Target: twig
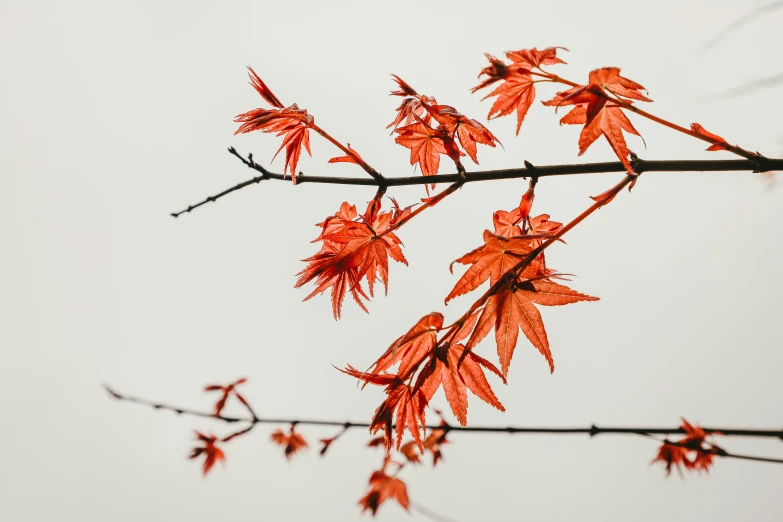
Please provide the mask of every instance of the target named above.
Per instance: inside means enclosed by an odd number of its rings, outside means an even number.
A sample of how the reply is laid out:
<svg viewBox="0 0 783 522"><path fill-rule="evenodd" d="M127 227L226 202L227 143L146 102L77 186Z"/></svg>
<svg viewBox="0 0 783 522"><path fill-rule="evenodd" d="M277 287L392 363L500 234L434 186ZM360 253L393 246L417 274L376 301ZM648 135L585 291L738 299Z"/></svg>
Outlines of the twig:
<svg viewBox="0 0 783 522"><path fill-rule="evenodd" d="M423 515L428 518L437 522L456 522L455 519L448 518L433 511L418 503L410 502L410 507L415 511Z"/></svg>
<svg viewBox="0 0 783 522"><path fill-rule="evenodd" d="M783 170L783 159L764 158L763 165L756 161L746 159L732 160L650 160L637 159L634 163L637 173L650 172L729 172L733 171L762 172ZM534 177L538 178L568 175L613 173L627 171L620 161L577 164L568 164L530 167L471 172L464 183ZM405 186L450 183L454 183L463 179L459 174L441 174L433 176L413 176L377 179L319 176L306 176L300 172L297 177L297 186L305 183L367 186L382 187ZM231 146L229 152L241 160L245 165L261 174L227 189L179 212L172 213L173 218L189 212L207 203L215 201L233 192L265 180L274 180L290 182L290 177L271 172L254 162L251 153L246 160Z"/></svg>
<svg viewBox="0 0 783 522"><path fill-rule="evenodd" d="M779 85L783 82L783 73L771 76L768 76L739 85L710 96L713 101L719 101L741 96L761 90Z"/></svg>
<svg viewBox="0 0 783 522"><path fill-rule="evenodd" d="M451 426L433 425L426 429L440 429L449 432L482 433L533 434L559 434L563 435L584 434L591 436L602 434L671 435L687 433L681 427L665 428L641 427L600 427L593 425L586 427L557 428L551 427ZM369 428L370 423L309 419L233 417L222 415L216 416L208 412L175 406L149 400L121 394L105 385L105 388L112 398L122 401L140 404L184 415L208 418L227 423L245 422L255 424L287 424L343 427L347 430L354 428ZM767 438L778 438L783 440L783 429L776 430L702 427L707 432L719 432L724 436Z"/></svg>
<svg viewBox="0 0 783 522"><path fill-rule="evenodd" d="M783 1L779 0L757 8L737 19L730 24L702 45L700 50L705 53L730 34L744 25L752 21L756 18L766 13L773 12L779 9L783 8Z"/></svg>

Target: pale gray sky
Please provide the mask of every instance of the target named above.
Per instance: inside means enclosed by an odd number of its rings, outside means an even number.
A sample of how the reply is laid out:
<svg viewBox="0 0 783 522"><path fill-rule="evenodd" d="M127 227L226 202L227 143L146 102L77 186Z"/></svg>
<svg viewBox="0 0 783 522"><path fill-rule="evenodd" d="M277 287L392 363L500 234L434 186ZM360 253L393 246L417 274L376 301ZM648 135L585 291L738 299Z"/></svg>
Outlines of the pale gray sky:
<svg viewBox="0 0 783 522"><path fill-rule="evenodd" d="M0 519L13 522L68 521L361 520L356 504L381 456L363 446L367 433L351 431L321 460L313 449L288 463L268 440L270 426L227 446L227 463L202 480L198 464L186 459L194 427L226 433L226 427L110 401L99 386L107 382L121 391L189 406L210 408L200 386L247 376L246 394L261 415L367 420L383 396L376 389L362 391L330 365L366 365L420 317L437 309L453 320L469 303L467 298L441 305L455 281L447 264L479 244L493 212L517 204L525 184L521 180L470 185L400 231L410 266L393 265L389 295L372 300L369 317L347 301L342 321L333 321L327 296L302 303L309 290L292 288L321 220L346 200L362 205L373 195L370 189L265 183L174 221L167 214L248 177L250 172L225 151L230 144L267 165L280 142L267 134L234 135L234 115L264 104L246 82L245 65L251 65L285 103L297 103L387 175L411 175L407 150L395 144L384 127L393 117L390 74L482 121L491 104L470 93L487 52L558 45L572 49L559 72L580 82L593 67L616 66L650 91L652 112L686 125L694 122L750 149L780 157L783 139L780 87L717 103L707 96L781 70L780 13L758 20L702 55L696 50L716 32L760 2L697 1L619 2L332 2L1 2L0 229L4 250L0 274L2 447ZM543 310L557 367L553 376L536 350L520 339L507 386L496 389L506 414L473 399L468 421L494 425L675 425L681 416L706 425L781 428L781 292L783 288L783 193L756 174L648 174L634 188L576 229L547 257L553 268L578 275L572 286L602 301ZM665 478L662 468L649 466L657 445L641 438L452 435L442 466L404 471L411 499L460 522L518 520L552 521L781 520L783 466L719 459L710 475ZM511 117L489 124L506 148L479 151L482 169L613 159L609 146L599 141L581 158L576 157L578 128L559 127L551 109L535 104L518 138ZM617 174L541 181L534 210L567 221L619 178ZM703 144L634 117L648 147L631 138L630 147L646 159L729 158L727 153L705 153ZM327 165L335 148L314 136L313 156L300 162L305 173L361 176L354 165ZM781 441L724 440L731 451L781 457ZM377 520L425 520L385 504ZM423 196L420 187L390 191L405 205ZM311 443L333 431L302 427ZM495 348L487 341L478 352L490 357Z"/></svg>

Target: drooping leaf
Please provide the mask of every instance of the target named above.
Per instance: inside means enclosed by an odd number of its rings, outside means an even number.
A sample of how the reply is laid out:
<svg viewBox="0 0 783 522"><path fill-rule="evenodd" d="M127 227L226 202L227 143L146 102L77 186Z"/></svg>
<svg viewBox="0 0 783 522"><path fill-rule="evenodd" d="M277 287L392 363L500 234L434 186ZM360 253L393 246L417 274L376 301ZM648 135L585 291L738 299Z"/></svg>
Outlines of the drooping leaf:
<svg viewBox="0 0 783 522"><path fill-rule="evenodd" d="M315 241L323 241L320 252L302 261L308 263L307 267L298 273L299 278L294 286L298 288L312 281L316 281L316 288L304 299L307 300L331 288L332 306L334 317L339 320L341 312L341 305L346 293L349 291L361 309L368 312L361 299L370 300L361 285L362 279L367 282L370 296L374 296L374 283L379 278L388 291L388 279L389 257L398 262L408 264L401 250L402 242L394 233L386 230L392 225L393 211L379 212L379 200L373 199L369 204L364 216L359 216L354 206L344 203L338 212L317 225L323 229Z"/></svg>
<svg viewBox="0 0 783 522"><path fill-rule="evenodd" d="M594 301L598 298L579 293L565 286L544 279L510 282L488 298L466 347L472 349L494 329L502 376L506 376L516 346L519 330L523 332L528 339L546 359L550 368L550 372L554 372L554 363L543 321L539 312L535 305L556 306L582 301Z"/></svg>
<svg viewBox="0 0 783 522"><path fill-rule="evenodd" d="M283 446L285 458L289 459L298 452L308 447L306 440L300 434L295 431L295 427L292 425L288 433L286 433L279 429L275 430L271 435L271 440L277 444Z"/></svg>
<svg viewBox="0 0 783 522"><path fill-rule="evenodd" d="M438 388L442 388L454 415L462 426L467 425L468 390L481 399L501 411L506 411L495 395L484 374L483 368L488 368L505 382L499 371L490 363L471 351L460 343L438 348L434 366L422 371L419 378L419 385L428 403Z"/></svg>
<svg viewBox="0 0 783 522"><path fill-rule="evenodd" d="M706 439L711 435L719 435L719 432L710 433L698 426L692 425L683 418L681 427L685 432L685 436L679 440L670 442L666 441L661 445L655 459L650 463L661 462L665 464L667 477L673 468L677 469L678 473L683 476L682 470L709 472L709 468L713 465L713 456L725 454L725 450L713 442Z"/></svg>
<svg viewBox="0 0 783 522"><path fill-rule="evenodd" d="M189 459L194 459L200 456L204 455L203 470L203 475L206 476L216 463L220 461L225 461L225 456L223 451L217 446L218 438L214 435L207 436L197 431L195 433L198 441L202 443L202 446L198 446L192 449Z"/></svg>
<svg viewBox="0 0 783 522"><path fill-rule="evenodd" d="M437 312L433 312L423 317L404 335L398 338L375 363L370 373L376 374L386 371L394 365L400 363L397 375L404 380L410 375L411 370L415 370L424 358L433 351L437 342L437 334L443 326L444 316Z"/></svg>
<svg viewBox="0 0 783 522"><path fill-rule="evenodd" d="M362 512L369 510L374 517L379 508L386 500L393 499L397 501L406 511L409 509L409 500L405 483L398 478L386 474L385 470L381 469L372 473L369 482L370 488L368 492L360 499L358 503L362 508Z"/></svg>
<svg viewBox="0 0 783 522"><path fill-rule="evenodd" d="M396 440L396 449L400 448L405 429L409 432L423 453L422 433L426 434L426 421L424 409L428 403L422 391L412 387L395 374L383 373L361 372L350 366L345 369L340 369L340 371L367 383L385 387L387 397L376 410L369 428L370 433L374 434L379 431L383 431L385 447L388 455L392 446L392 441ZM393 430L396 434L395 440L392 435Z"/></svg>

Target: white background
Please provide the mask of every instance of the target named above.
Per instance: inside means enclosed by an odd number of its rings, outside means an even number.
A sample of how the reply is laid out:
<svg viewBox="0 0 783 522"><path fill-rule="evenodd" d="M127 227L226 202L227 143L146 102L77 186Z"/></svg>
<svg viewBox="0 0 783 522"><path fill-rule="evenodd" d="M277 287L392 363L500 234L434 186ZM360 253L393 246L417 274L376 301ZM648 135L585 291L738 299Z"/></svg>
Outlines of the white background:
<svg viewBox="0 0 783 522"><path fill-rule="evenodd" d="M225 151L230 144L268 165L280 139L258 133L234 137L234 115L265 104L246 82L245 66L251 64L283 102L308 109L322 126L388 176L411 175L408 150L396 145L384 127L395 116L390 73L482 122L491 104L468 92L485 62L483 53L555 45L571 48L558 72L580 83L594 67L616 66L650 91L650 111L685 125L695 121L732 142L779 158L782 148L780 86L733 99L715 99L718 92L781 71L780 10L746 27L703 54L698 48L722 28L761 2L670 1L646 2L255 2L1 2L0 7L0 236L3 250L0 265L0 445L0 519L7 521L360 520L358 499L381 452L363 447L368 435L352 430L320 460L316 441L336 430L300 428L313 447L288 463L264 426L227 446L227 462L203 480L198 463L186 460L195 428L226 434L229 427L111 401L101 388L105 382L123 392L209 410L202 385L247 376L246 394L260 415L366 421L384 396L376 389L360 390L330 365L365 367L422 315L437 310L454 320L472 298L441 304L458 277L448 273L449 262L479 245L494 210L514 207L525 188L524 180L471 184L399 231L410 266L392 265L389 296L374 298L369 317L347 300L342 321L332 320L328 296L301 303L310 290L291 288L318 231L314 226L346 200L363 207L373 194L368 188L262 183L175 220L167 215L250 176L251 172ZM634 188L580 226L547 255L550 266L578 276L571 286L602 301L542 310L558 369L550 376L544 359L521 337L507 387L495 384L505 415L472 397L468 422L479 425L677 425L681 416L708 426L781 428L781 319L783 208L780 188L751 173L647 173ZM666 477L661 466L649 466L657 445L641 437L523 436L453 434L442 465L403 471L412 500L455 520L771 521L783 518L783 466L720 459L709 476ZM480 169L614 159L603 138L578 159L578 127L559 127L552 110L535 103L518 138L512 116L488 124L506 148L479 148ZM568 221L621 174L541 180L534 211ZM631 118L648 143L629 137L629 147L647 159L730 158L728 153L704 153L705 144L638 118ZM339 152L314 134L312 159L304 156L299 168L307 174L363 176L355 165L325 163ZM724 440L728 451L781 457L781 441ZM385 504L378 520L426 519ZM390 191L403 205L418 201L424 190L418 187ZM496 360L490 340L478 352ZM271 166L282 171L282 155Z"/></svg>

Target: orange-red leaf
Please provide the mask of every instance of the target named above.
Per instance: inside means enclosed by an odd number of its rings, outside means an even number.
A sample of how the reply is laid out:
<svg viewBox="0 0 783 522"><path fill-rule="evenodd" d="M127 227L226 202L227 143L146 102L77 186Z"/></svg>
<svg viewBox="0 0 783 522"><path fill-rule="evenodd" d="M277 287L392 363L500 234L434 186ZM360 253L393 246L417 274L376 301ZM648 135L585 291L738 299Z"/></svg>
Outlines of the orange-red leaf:
<svg viewBox="0 0 783 522"><path fill-rule="evenodd" d="M296 453L308 447L306 440L302 436L302 435L296 432L294 426L292 425L288 433L285 433L279 429L275 430L271 435L271 440L276 443L284 447L284 456L288 459Z"/></svg>
<svg viewBox="0 0 783 522"><path fill-rule="evenodd" d="M488 114L489 119L501 117L516 111L517 119L516 134L518 135L524 119L535 98L535 90L534 81L531 74L531 69L538 68L542 65L550 65L564 62L556 56L557 47L551 47L540 51L536 49L513 51L505 54L512 61L510 65L491 55L485 54L491 64L482 70L479 76L486 75L486 79L471 90L474 92L502 80L502 83L481 100L497 96Z"/></svg>
<svg viewBox="0 0 783 522"><path fill-rule="evenodd" d="M409 500L405 483L398 478L387 475L383 469L372 473L369 481L370 489L358 502L362 508L362 512L369 510L374 516L381 505L388 499L394 499L407 511L409 507Z"/></svg>
<svg viewBox="0 0 783 522"><path fill-rule="evenodd" d="M410 159L411 165L419 165L423 175L427 176L436 175L438 172L441 154L447 155L448 153L443 138L443 133L427 125L420 120L404 127L397 128L395 131L399 134L395 140L399 144L411 150Z"/></svg>
<svg viewBox="0 0 783 522"><path fill-rule="evenodd" d="M471 264L470 268L466 271L446 298L445 302L476 289L482 284L489 279L491 285L495 283L508 271L532 251L534 247L529 239L522 237L509 239L484 230L484 245L466 254L454 261L454 263ZM532 264L525 273L531 273L536 271L535 267L531 268Z"/></svg>
<svg viewBox="0 0 783 522"><path fill-rule="evenodd" d="M309 125L313 122L313 118L304 110L300 110L296 104L286 108L252 69L248 66L251 86L275 109L256 109L237 115L234 121L242 124L234 134L246 133L258 130L267 133L277 132L277 136L284 136L283 142L274 157L285 147L286 153L284 172L290 173L294 184L296 184L296 170L301 152L303 147L311 156L309 141Z"/></svg>
<svg viewBox="0 0 783 522"><path fill-rule="evenodd" d="M331 288L332 306L335 318L339 319L341 312L341 305L346 293L350 292L364 312L368 312L361 299L370 300L361 285L363 278L367 282L370 296L374 296L374 283L379 278L387 291L388 281L389 256L397 262L407 263L400 246L403 242L392 232L385 232L392 225L393 211L378 212L378 200L372 199L364 216L358 216L355 207L344 202L339 211L318 225L322 228L322 232L315 241L324 241L320 252L302 261L309 263L307 267L298 273L299 278L294 286L298 288L312 281L316 281L316 288L305 299L305 301Z"/></svg>
<svg viewBox="0 0 783 522"><path fill-rule="evenodd" d="M205 386L204 391L220 391L221 395L216 402L213 414L215 416L219 416L224 408L229 397L233 395L243 404L247 407L249 407L249 405L242 395L236 391L235 387L246 382L247 378L241 378L236 381L227 385L209 385Z"/></svg>
<svg viewBox="0 0 783 522"><path fill-rule="evenodd" d="M557 49L569 50L563 47L551 47L539 50L535 48L527 50L522 50L507 52L506 55L514 64L530 69L535 68L540 68L541 65L547 65L562 64L567 63L556 56Z"/></svg>
<svg viewBox="0 0 783 522"><path fill-rule="evenodd" d="M544 279L532 281L523 281L508 285L488 298L467 346L471 350L494 328L495 337L502 374L506 376L517 342L519 329L546 359L552 373L554 369L554 363L543 321L535 304L546 306L557 306L582 301L594 301L598 299L575 291L565 286Z"/></svg>
<svg viewBox="0 0 783 522"><path fill-rule="evenodd" d="M716 142L705 150L710 151L726 150L726 146L730 144L723 138L704 129L700 124L696 123L691 123L691 130L697 133L713 140Z"/></svg>
<svg viewBox="0 0 783 522"><path fill-rule="evenodd" d="M584 124L579 140L580 156L601 134L606 138L615 153L630 174L634 172L629 160L629 151L624 138L623 131L637 135L639 134L625 115L622 108L614 100L613 95L625 103L631 103L635 100L648 102L652 101L640 92L644 88L639 84L621 76L619 68L609 67L592 71L589 76L589 84L577 86L567 91L558 93L554 98L543 103L550 106L575 105L574 109L561 119L561 124Z"/></svg>
<svg viewBox="0 0 783 522"><path fill-rule="evenodd" d="M361 372L350 366L345 369L339 369L344 373L370 384L385 386L386 398L376 410L369 428L371 435L383 430L386 451L388 456L392 446L392 432L396 430L396 448L399 449L405 429L408 429L422 452L423 448L421 435L426 429L425 409L427 402L426 398L421 390L412 388L395 374L383 373Z"/></svg>
<svg viewBox="0 0 783 522"><path fill-rule="evenodd" d="M488 119L492 119L508 115L515 111L517 117L516 134L518 135L527 112L531 106L535 99L535 87L531 74L519 74L508 79L483 98L498 96L487 115Z"/></svg>
<svg viewBox="0 0 783 522"><path fill-rule="evenodd" d="M437 129L453 139L455 137L471 159L478 164L476 143L480 143L493 147L499 142L496 137L485 127L480 123L461 114L453 107L446 105L427 105L426 108L429 114L441 125ZM460 155L459 151L449 151L450 139L443 138L448 155L457 163Z"/></svg>
<svg viewBox="0 0 783 522"><path fill-rule="evenodd" d="M208 436L196 431L196 439L201 442L203 445L193 448L189 457L190 459L194 459L202 455L204 456L203 469L203 474L206 475L218 461L225 461L225 457L224 453L216 444L218 440L215 435L210 435Z"/></svg>
<svg viewBox="0 0 783 522"><path fill-rule="evenodd" d="M419 377L421 389L429 402L438 388L442 388L452 410L459 423L464 426L467 424L468 390L481 399L501 411L506 411L493 392L484 374L483 368L488 368L505 382L499 371L490 363L474 353L461 344L455 344L439 350L434 368L425 369Z"/></svg>
<svg viewBox="0 0 783 522"><path fill-rule="evenodd" d="M685 436L679 440L671 442L666 441L661 445L655 459L650 463L661 462L665 464L667 477L671 472L672 468L676 468L681 477L683 468L690 471L701 471L708 472L713 463L713 456L725 454L724 450L713 442L706 440L711 434L698 426L693 426L683 418L681 429L685 430ZM718 431L712 434L721 434Z"/></svg>
<svg viewBox="0 0 783 522"><path fill-rule="evenodd" d="M409 376L411 370L415 370L424 358L432 352L437 342L437 334L443 326L444 316L437 312L433 312L423 317L404 335L395 340L382 356L374 364L371 373L378 374L387 370L396 363L400 363L397 374L402 381Z"/></svg>
<svg viewBox="0 0 783 522"><path fill-rule="evenodd" d="M283 108L284 106L280 100L276 97L261 79L249 65L247 67L249 71L250 83L262 97L268 103L274 107L279 108Z"/></svg>

